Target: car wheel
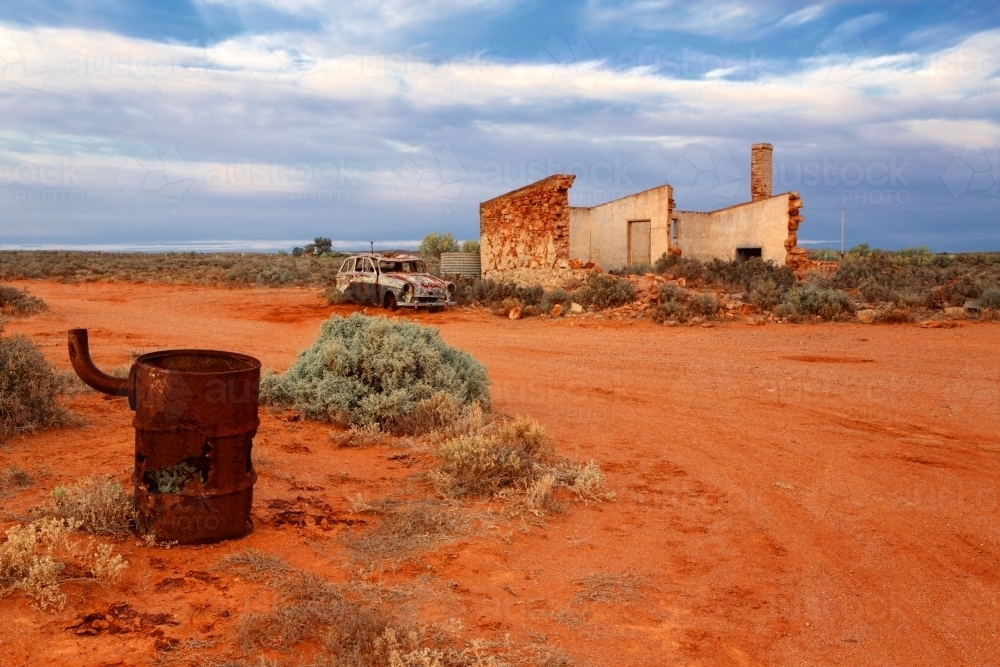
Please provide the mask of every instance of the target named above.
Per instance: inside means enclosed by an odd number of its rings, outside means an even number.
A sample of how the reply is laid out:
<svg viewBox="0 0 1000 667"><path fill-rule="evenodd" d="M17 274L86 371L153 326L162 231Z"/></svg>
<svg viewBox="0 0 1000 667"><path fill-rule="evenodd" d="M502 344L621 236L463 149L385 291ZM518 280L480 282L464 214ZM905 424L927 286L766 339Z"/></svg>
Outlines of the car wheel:
<svg viewBox="0 0 1000 667"><path fill-rule="evenodd" d="M391 291L385 295L384 302L384 306L387 310L392 311L397 311L397 302L395 296Z"/></svg>

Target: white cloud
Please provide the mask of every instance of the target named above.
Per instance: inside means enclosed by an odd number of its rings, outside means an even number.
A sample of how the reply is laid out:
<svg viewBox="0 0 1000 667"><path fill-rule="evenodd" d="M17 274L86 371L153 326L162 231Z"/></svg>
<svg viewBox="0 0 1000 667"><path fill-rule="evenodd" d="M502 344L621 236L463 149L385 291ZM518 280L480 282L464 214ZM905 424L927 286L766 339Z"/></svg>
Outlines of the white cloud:
<svg viewBox="0 0 1000 667"><path fill-rule="evenodd" d="M822 4L814 4L803 8L786 16L777 23L778 27L782 26L799 27L815 20L822 16L826 10L826 6Z"/></svg>

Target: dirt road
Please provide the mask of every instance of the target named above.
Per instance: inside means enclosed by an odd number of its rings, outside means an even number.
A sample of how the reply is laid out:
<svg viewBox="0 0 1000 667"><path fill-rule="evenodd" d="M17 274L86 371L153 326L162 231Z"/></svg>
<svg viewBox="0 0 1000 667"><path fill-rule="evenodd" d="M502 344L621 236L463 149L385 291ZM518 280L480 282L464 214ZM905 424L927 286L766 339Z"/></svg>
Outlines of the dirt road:
<svg viewBox="0 0 1000 667"><path fill-rule="evenodd" d="M682 327L581 318L506 320L475 310L413 316L489 366L496 410L537 417L558 440L560 453L600 463L618 500L603 504L564 503L564 511L540 520L505 523L380 574L385 582L425 589L418 614L428 622L460 621L463 636L558 649L579 665L991 665L1000 652L1000 324L969 324L953 329L848 324ZM299 289L235 290L134 285L29 283L53 312L9 323L8 332L29 334L55 364L66 369L65 330L89 326L94 359L106 368L125 362L129 351L181 347L230 349L258 356L267 367L283 370L311 343L325 317L351 309L322 306L314 291ZM225 637L226 620L202 632L197 615L247 608L240 583L213 589L188 576L189 586L164 587L161 581L211 569L221 553L251 546L279 552L293 564L339 580L347 576L337 536L264 524L241 543L164 551L129 545L130 573L117 590L95 589L56 616L32 609L17 596L1 600L0 651L10 650L14 665L148 664L155 656L151 637L77 637L60 626L84 610L121 600L178 618L173 637ZM275 499L315 497L344 514L354 493L377 498L410 473L380 450L339 450L328 441L328 425L284 422L265 414L259 441L264 458L255 508ZM39 483L4 503L14 515L42 501L46 490L100 469L125 477L131 457L130 417L122 403L82 394L70 404L89 426L32 435L12 444L0 461L26 468Z"/></svg>

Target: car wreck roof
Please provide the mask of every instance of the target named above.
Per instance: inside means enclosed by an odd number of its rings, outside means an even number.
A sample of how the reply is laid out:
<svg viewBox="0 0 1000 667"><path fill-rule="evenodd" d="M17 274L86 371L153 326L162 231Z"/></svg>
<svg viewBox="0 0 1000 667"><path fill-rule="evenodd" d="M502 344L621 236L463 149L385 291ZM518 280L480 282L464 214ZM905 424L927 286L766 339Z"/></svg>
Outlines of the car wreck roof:
<svg viewBox="0 0 1000 667"><path fill-rule="evenodd" d="M407 261L420 260L424 259L420 255L405 253L361 253L354 256L357 257L370 257L374 259L397 261Z"/></svg>

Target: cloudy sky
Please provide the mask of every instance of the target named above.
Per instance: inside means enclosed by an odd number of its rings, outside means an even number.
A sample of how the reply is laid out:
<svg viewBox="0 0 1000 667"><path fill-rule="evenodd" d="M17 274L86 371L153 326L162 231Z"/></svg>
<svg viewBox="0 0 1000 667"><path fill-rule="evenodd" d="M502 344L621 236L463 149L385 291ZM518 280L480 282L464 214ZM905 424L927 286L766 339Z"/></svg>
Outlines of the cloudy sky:
<svg viewBox="0 0 1000 667"><path fill-rule="evenodd" d="M1000 249L997 149L1000 144L1000 4L984 2L829 2L807 5L779 0L680 2L672 0L390 0L380 3L345 0L105 0L0 0L0 246L176 246L274 248L319 235L347 243L399 245L434 230L466 238L478 237L478 203L552 173L576 173L570 203L590 205L669 182L680 210L709 210L748 200L749 147L757 141L774 144L775 192L797 190L805 201L801 240L839 246L841 208L846 209L848 245L865 242L889 249L924 244L936 250Z"/></svg>

